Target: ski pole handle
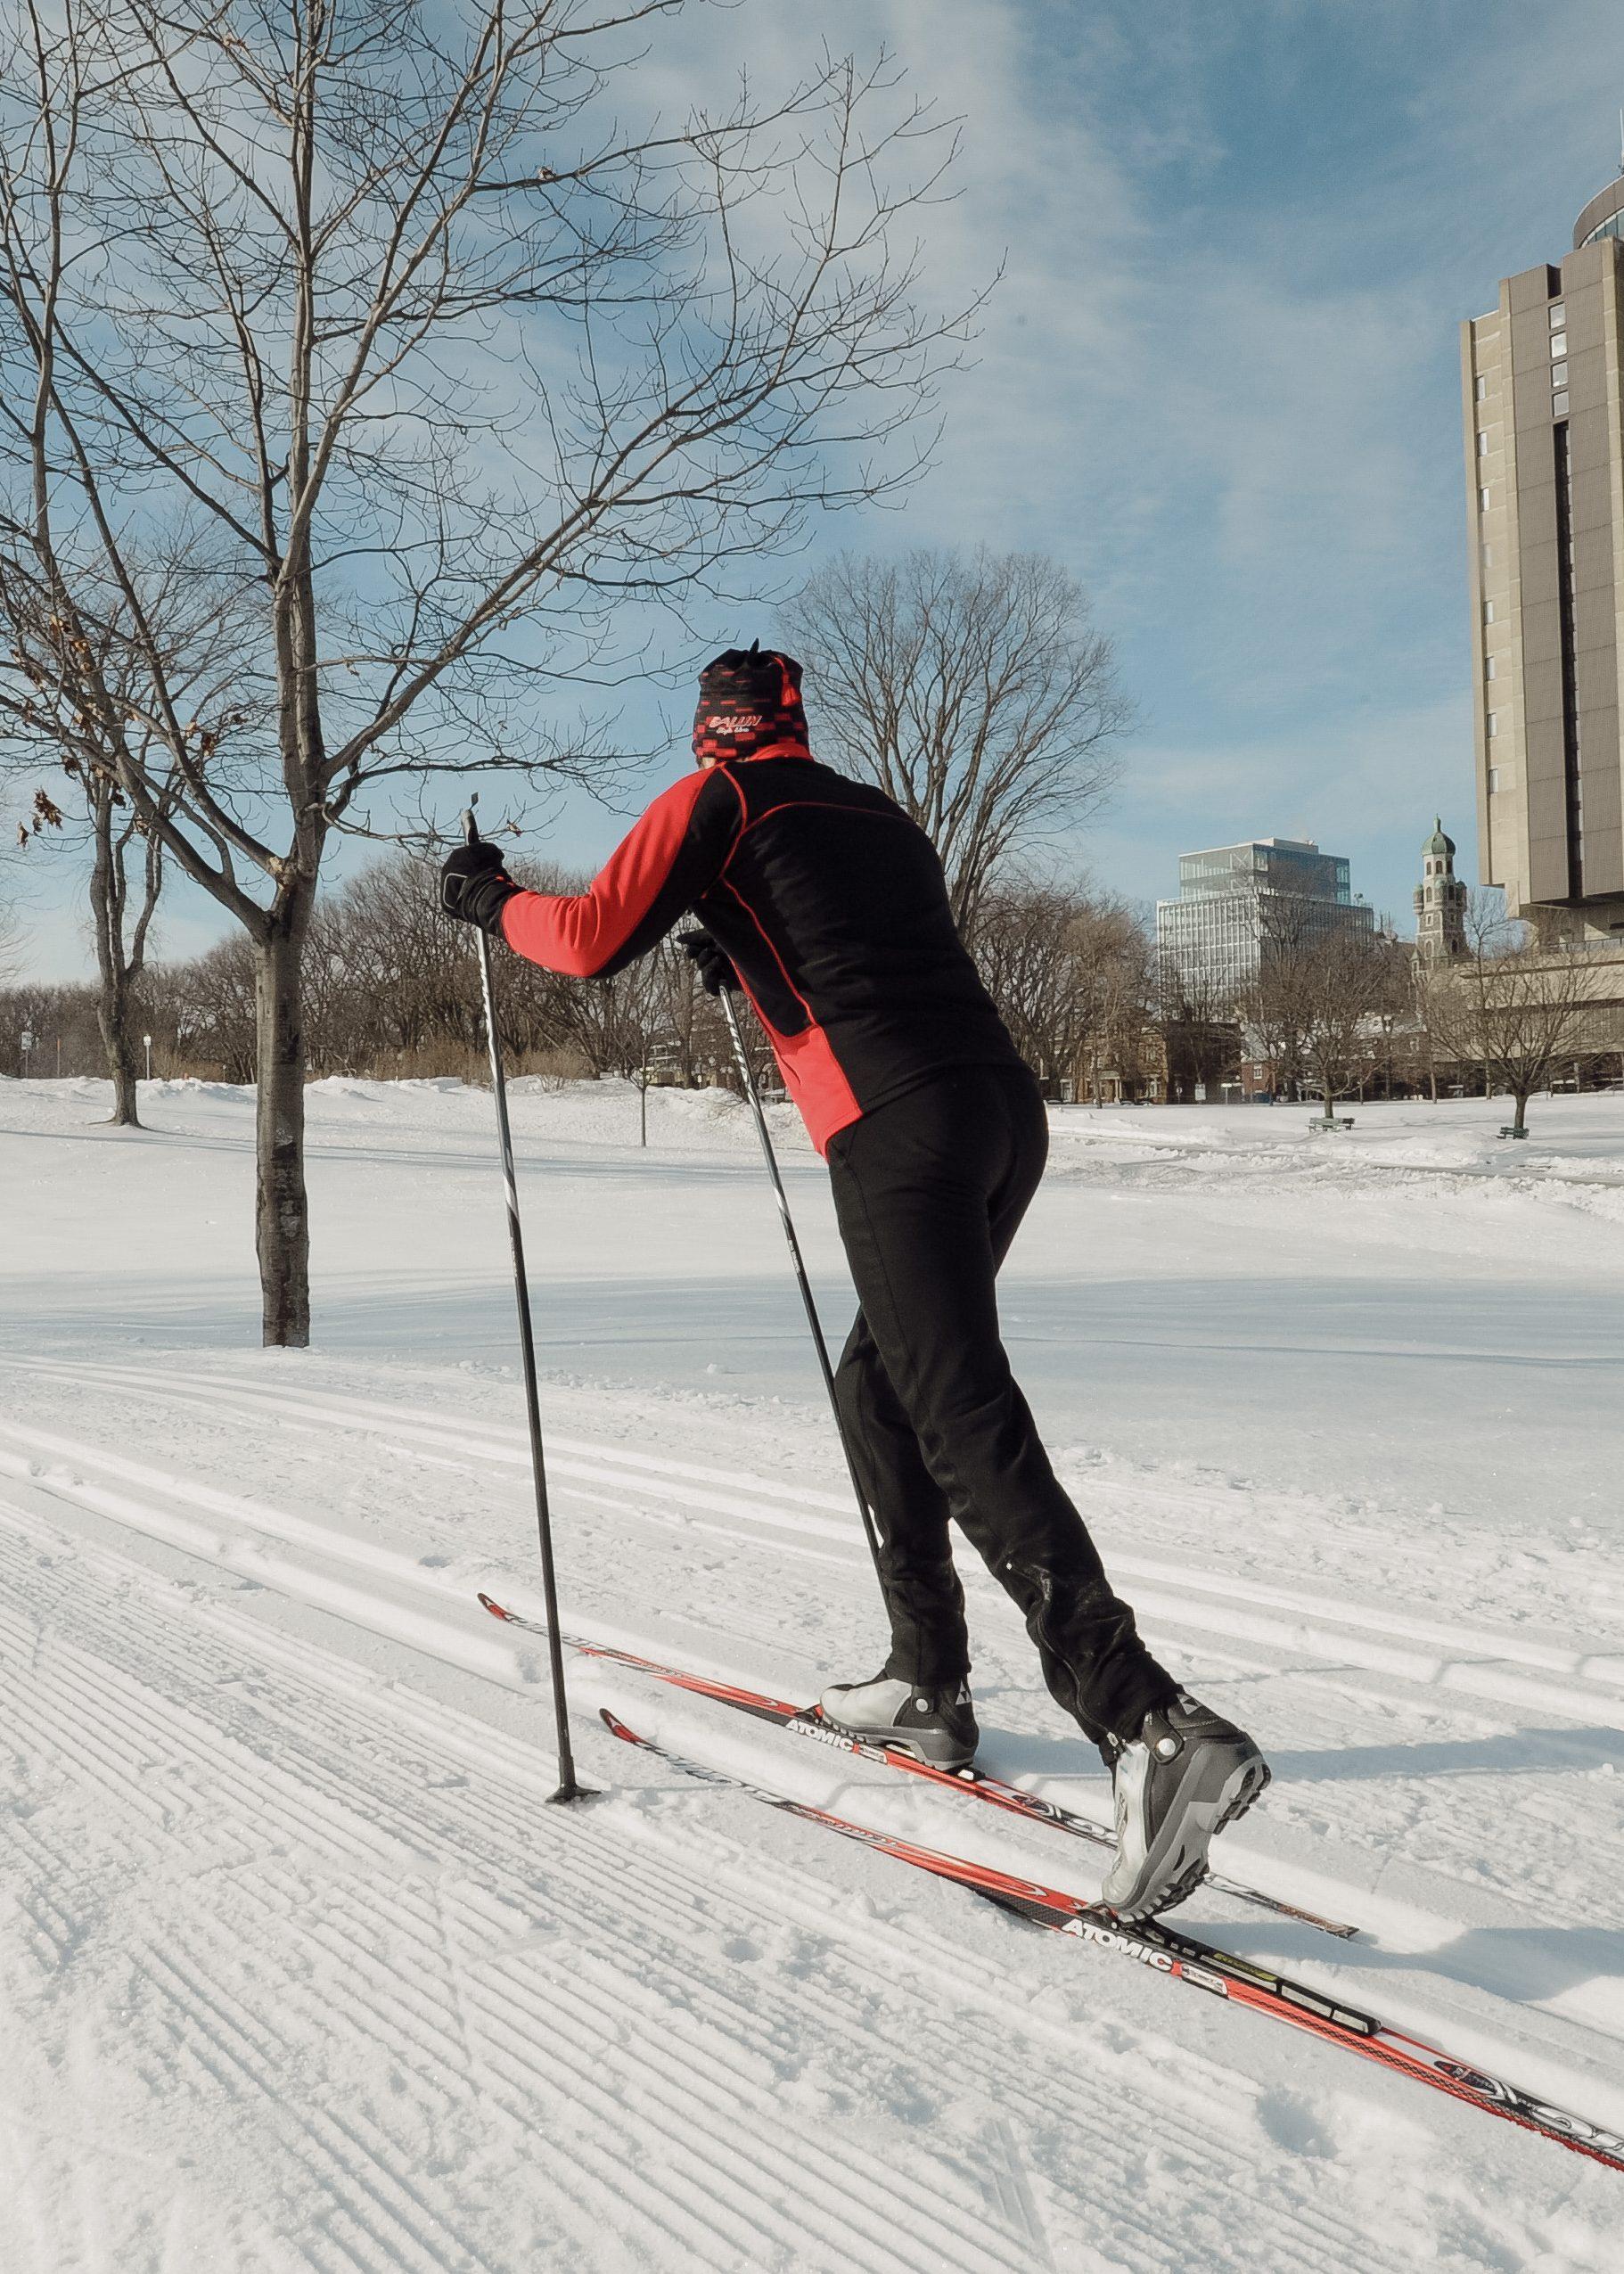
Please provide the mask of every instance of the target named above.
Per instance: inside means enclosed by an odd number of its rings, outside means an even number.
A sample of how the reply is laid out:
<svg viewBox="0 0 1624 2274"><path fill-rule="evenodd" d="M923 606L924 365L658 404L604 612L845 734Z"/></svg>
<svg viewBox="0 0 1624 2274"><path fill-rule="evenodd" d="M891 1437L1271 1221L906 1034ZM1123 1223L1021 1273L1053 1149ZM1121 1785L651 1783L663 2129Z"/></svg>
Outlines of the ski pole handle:
<svg viewBox="0 0 1624 2274"><path fill-rule="evenodd" d="M463 811L460 818L465 844L472 846L481 842L472 808L477 801L477 792L471 799L470 806Z"/></svg>

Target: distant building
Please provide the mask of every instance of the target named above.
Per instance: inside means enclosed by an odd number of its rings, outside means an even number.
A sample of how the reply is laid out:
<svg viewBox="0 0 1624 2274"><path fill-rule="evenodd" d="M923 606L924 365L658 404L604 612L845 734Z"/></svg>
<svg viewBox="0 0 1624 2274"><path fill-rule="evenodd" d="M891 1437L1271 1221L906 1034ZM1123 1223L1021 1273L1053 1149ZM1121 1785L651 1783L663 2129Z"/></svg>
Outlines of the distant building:
<svg viewBox="0 0 1624 2274"><path fill-rule="evenodd" d="M1423 846L1423 882L1415 889L1414 904L1416 920L1416 953L1428 961L1452 959L1466 953L1465 928L1466 886L1454 876L1455 842L1443 830L1440 817L1437 818L1434 833Z"/></svg>
<svg viewBox="0 0 1624 2274"><path fill-rule="evenodd" d="M1202 1018L1231 1005L1257 977L1271 944L1305 944L1340 932L1374 933L1374 911L1353 896L1348 859L1322 853L1315 842L1271 838L1180 856L1178 899L1157 904L1158 959L1164 999L1185 1003Z"/></svg>
<svg viewBox="0 0 1624 2274"><path fill-rule="evenodd" d="M1593 940L1624 944L1624 707L1620 694L1624 603L1624 176L1584 208L1561 266L1542 264L1501 282L1495 310L1462 326L1462 357L1475 694L1480 877L1505 888L1508 915L1536 921L1560 909Z"/></svg>

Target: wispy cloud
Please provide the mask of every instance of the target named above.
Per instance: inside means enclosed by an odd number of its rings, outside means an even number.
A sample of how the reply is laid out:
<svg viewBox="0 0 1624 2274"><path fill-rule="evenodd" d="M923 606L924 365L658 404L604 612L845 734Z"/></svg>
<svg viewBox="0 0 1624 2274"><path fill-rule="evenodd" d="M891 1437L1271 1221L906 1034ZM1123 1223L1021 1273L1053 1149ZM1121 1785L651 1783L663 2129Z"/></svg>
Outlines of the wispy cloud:
<svg viewBox="0 0 1624 2274"><path fill-rule="evenodd" d="M939 464L901 513L833 519L816 542L889 547L923 538L1036 546L1064 559L1093 590L1145 715L1115 812L1077 850L1099 878L1144 897L1171 888L1176 853L1189 841L1301 828L1355 857L1357 881L1377 905L1407 907L1418 839L1441 806L1470 860L1472 808L1456 325L1490 304L1498 275L1562 252L1577 208L1608 176L1624 78L1624 12L1612 0L1234 0L1144 8L1143 0L832 0L803 11L751 0L736 8L687 11L655 32L640 92L669 110L723 100L742 60L759 89L778 88L827 48L893 49L914 86L964 127L956 197L923 217L926 287L946 303L1005 269L972 365L947 386ZM586 803L562 817L554 850L583 861L604 851L615 825Z"/></svg>

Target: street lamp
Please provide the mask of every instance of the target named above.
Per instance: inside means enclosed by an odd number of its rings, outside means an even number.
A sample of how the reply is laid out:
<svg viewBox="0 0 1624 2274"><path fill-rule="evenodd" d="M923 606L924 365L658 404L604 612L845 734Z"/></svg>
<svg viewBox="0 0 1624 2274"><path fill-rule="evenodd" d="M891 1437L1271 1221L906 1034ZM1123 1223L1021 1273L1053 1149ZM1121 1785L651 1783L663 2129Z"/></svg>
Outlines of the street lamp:
<svg viewBox="0 0 1624 2274"><path fill-rule="evenodd" d="M150 1032L144 1034L143 1038L146 1056L146 1080L150 1082L152 1079L152 1038Z"/></svg>

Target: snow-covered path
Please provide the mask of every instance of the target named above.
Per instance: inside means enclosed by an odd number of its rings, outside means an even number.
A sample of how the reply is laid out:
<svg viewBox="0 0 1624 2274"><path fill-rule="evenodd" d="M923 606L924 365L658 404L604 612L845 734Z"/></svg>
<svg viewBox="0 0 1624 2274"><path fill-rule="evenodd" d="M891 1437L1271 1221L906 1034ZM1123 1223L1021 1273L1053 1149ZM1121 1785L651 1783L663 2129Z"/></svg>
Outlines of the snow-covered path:
<svg viewBox="0 0 1624 2274"><path fill-rule="evenodd" d="M476 1364L413 1348L404 1316L368 1348L276 1356L228 1346L218 1318L241 1291L242 1133L229 1100L167 1101L177 1136L118 1145L92 1133L93 1101L0 1086L6 1307L0 1327L0 2265L8 2274L331 2269L1330 2269L1612 2267L1622 2179L1394 2077L987 1910L964 1896L611 1744L591 1712L603 1700L689 1752L873 1823L1092 1893L1095 1852L576 1661L570 1669L590 1808L553 1810L542 1659L474 1604L480 1584L537 1608L518 1391L501 1366L500 1228L463 1099L366 1097L368 1173L357 1184L351 1104L334 1102L329 1194L364 1200L327 1222L329 1304L435 1273L457 1242ZM1261 1438L1245 1476L1115 1443L1103 1418L1062 1460L1152 1640L1266 1739L1277 1785L1223 1846L1226 1868L1365 1928L1353 1946L1203 1893L1191 1924L1344 1994L1597 2120L1624 2130L1624 1565L1617 1515L1617 1416L1570 1413L1547 1383L1546 1425L1567 1442L1579 1521L1491 1502L1472 1474L1421 1524L1405 1438L1379 1408L1347 1413L1381 1495L1326 1490ZM742 1180L737 1130L712 1121L648 1161L595 1143L586 1101L575 1136L543 1133L570 1188L550 1260L562 1280L665 1288L681 1370L586 1338L546 1393L570 1618L582 1631L795 1695L878 1651L872 1584L812 1382L787 1392L770 1203ZM1591 1176L1579 1262L1571 1196L1475 1161L1270 1164L1245 1131L1153 1153L1178 1118L1104 1117L1117 1143L1066 1137L1010 1308L1087 1274L1117 1211L1135 1209L1148 1283L1173 1276L1197 1224L1217 1275L1275 1217L1289 1309L1293 1237L1321 1274L1402 1315L1417 1222L1448 1223L1487 1307L1507 1271L1580 1280L1593 1320L1624 1294L1624 1112L1587 1099L1593 1125L1539 1173ZM988 1764L1104 1819L1104 1776L1040 1692L1014 1614L981 1574L968 1572ZM773 1347L713 1376L681 1290L730 1278L772 1321ZM1466 1358L1451 1430L1493 1438L1499 1382ZM13 1299L53 1277L81 1275L79 1318L32 1319ZM169 1318L120 1314L160 1244L177 1294ZM810 1164L796 1188L824 1277L830 1260ZM1235 1350L1234 1396L1259 1412L1256 1354Z"/></svg>

